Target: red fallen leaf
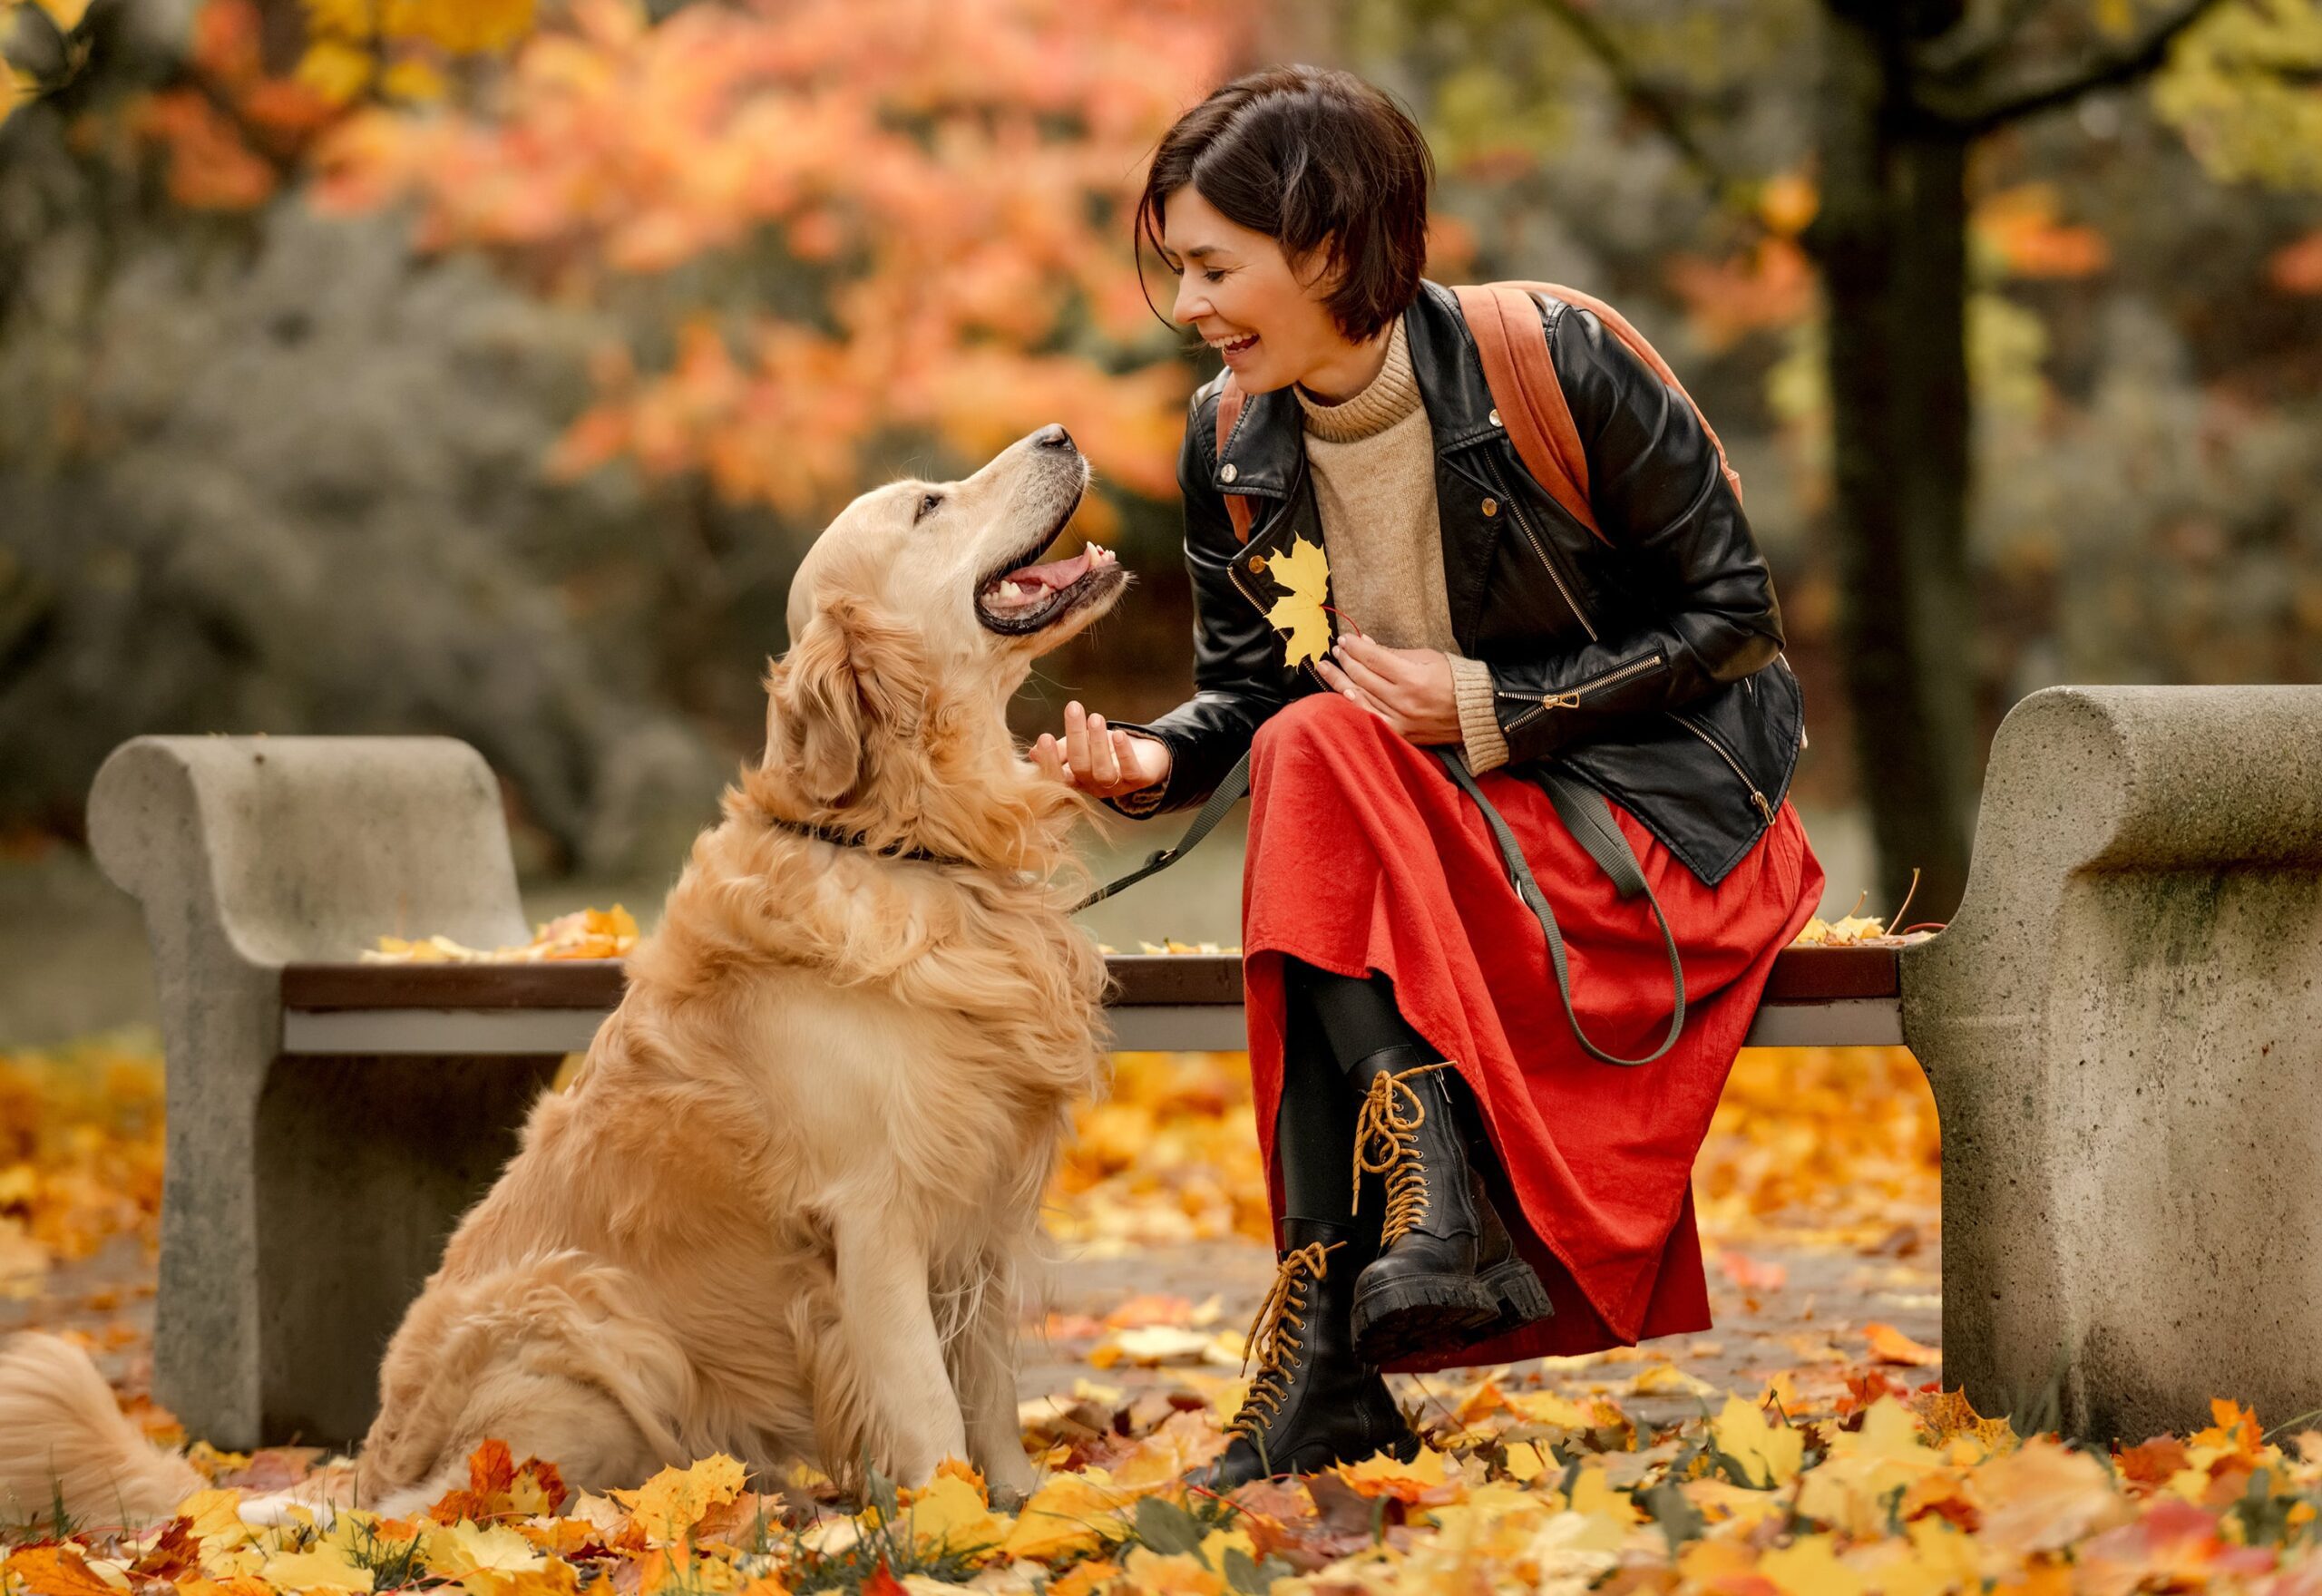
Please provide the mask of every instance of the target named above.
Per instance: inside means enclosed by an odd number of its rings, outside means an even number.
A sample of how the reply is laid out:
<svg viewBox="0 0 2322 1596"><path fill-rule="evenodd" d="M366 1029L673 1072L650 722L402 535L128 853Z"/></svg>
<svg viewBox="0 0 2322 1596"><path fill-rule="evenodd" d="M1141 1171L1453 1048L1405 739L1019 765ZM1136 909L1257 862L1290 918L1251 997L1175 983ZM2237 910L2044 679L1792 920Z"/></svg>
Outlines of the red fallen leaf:
<svg viewBox="0 0 2322 1596"><path fill-rule="evenodd" d="M862 1596L908 1596L905 1587L891 1572L883 1558L870 1575L863 1581L861 1588Z"/></svg>
<svg viewBox="0 0 2322 1596"><path fill-rule="evenodd" d="M2143 1496L2165 1484L2174 1474L2189 1465L2188 1448L2183 1441L2172 1435L2159 1435L2140 1445L2117 1451L2113 1460L2122 1475L2138 1488L2133 1494Z"/></svg>
<svg viewBox="0 0 2322 1596"><path fill-rule="evenodd" d="M512 1516L528 1517L555 1513L571 1495L556 1465L531 1455L518 1465L504 1441L487 1437L469 1458L470 1481L467 1489L448 1492L426 1511L435 1523L449 1525L466 1519L481 1523Z"/></svg>
<svg viewBox="0 0 2322 1596"><path fill-rule="evenodd" d="M512 1484L515 1471L512 1456L504 1441L487 1437L469 1456L470 1481L467 1489L449 1491L427 1510L429 1516L436 1523L451 1526L464 1519L485 1523L494 1516L495 1498L499 1498L501 1510L504 1512L504 1499Z"/></svg>
<svg viewBox="0 0 2322 1596"><path fill-rule="evenodd" d="M1836 1402L1836 1412L1842 1417L1847 1417L1868 1408L1881 1397L1887 1396L1902 1396L1905 1391L1877 1367L1868 1367L1845 1374L1846 1393Z"/></svg>
<svg viewBox="0 0 2322 1596"><path fill-rule="evenodd" d="M199 1542L191 1532L191 1520L178 1516L166 1524L152 1547L143 1553L133 1565L132 1572L141 1578L172 1582L199 1570L200 1565Z"/></svg>

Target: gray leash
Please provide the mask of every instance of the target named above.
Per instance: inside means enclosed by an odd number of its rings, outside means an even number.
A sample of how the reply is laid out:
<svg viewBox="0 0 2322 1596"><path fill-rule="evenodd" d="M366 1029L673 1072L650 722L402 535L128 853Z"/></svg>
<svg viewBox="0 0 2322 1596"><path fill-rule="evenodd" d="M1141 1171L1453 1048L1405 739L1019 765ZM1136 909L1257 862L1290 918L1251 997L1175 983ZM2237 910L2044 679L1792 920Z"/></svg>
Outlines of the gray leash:
<svg viewBox="0 0 2322 1596"><path fill-rule="evenodd" d="M1566 949L1553 912L1504 818L1489 802L1458 756L1439 748L1432 750L1455 781L1478 806L1493 834L1513 888L1541 923L1561 1000L1576 1040L1591 1056L1610 1065L1629 1068L1652 1063L1670 1051L1682 1031L1686 1008L1684 981L1677 948L1663 910L1652 892L1624 833L1620 830L1602 793L1545 768L1537 776L1570 833L1609 876L1624 901L1643 892L1663 932L1674 989L1674 1005L1666 1036L1653 1052L1640 1058L1623 1058L1601 1049L1586 1036L1574 1010Z"/></svg>
<svg viewBox="0 0 2322 1596"><path fill-rule="evenodd" d="M1673 932L1603 794L1559 774L1544 770L1537 777L1570 833L1609 876L1624 901L1644 893L1661 929L1668 956L1675 997L1668 1032L1659 1046L1642 1058L1621 1058L1596 1046L1583 1031L1573 1006L1567 952L1555 916L1505 819L1485 796L1462 761L1445 748L1431 749L1454 780L1478 806L1493 834L1513 889L1541 923L1560 998L1576 1037L1589 1056L1612 1066L1633 1067L1652 1063L1669 1052L1682 1032L1686 1006L1683 976ZM1245 752L1203 804L1176 845L1154 852L1142 867L1103 886L1074 907L1076 913L1172 865L1204 840L1248 791L1250 754Z"/></svg>
<svg viewBox="0 0 2322 1596"><path fill-rule="evenodd" d="M1073 915L1177 861L1207 836L1236 802L1248 793L1251 754L1247 751L1226 774L1208 800L1202 805L1176 845L1154 852L1144 866L1098 889L1074 907Z"/></svg>

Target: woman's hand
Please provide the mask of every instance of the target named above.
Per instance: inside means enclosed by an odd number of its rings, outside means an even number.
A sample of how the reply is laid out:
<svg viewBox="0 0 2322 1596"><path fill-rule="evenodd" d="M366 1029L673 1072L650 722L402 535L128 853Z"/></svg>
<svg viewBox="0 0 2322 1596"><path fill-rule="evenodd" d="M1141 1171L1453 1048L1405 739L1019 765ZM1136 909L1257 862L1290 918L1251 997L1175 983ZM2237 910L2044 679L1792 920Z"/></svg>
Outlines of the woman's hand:
<svg viewBox="0 0 2322 1596"><path fill-rule="evenodd" d="M1065 708L1065 735L1060 741L1051 734L1043 732L1030 747L1030 758L1042 773L1095 797L1117 797L1166 779L1172 765L1168 746L1155 738L1108 727L1101 715L1087 714L1079 701L1070 701Z"/></svg>
<svg viewBox="0 0 2322 1596"><path fill-rule="evenodd" d="M1441 650L1390 648L1363 636L1348 633L1315 666L1327 686L1388 721L1394 730L1416 745L1459 744L1462 737L1450 658Z"/></svg>

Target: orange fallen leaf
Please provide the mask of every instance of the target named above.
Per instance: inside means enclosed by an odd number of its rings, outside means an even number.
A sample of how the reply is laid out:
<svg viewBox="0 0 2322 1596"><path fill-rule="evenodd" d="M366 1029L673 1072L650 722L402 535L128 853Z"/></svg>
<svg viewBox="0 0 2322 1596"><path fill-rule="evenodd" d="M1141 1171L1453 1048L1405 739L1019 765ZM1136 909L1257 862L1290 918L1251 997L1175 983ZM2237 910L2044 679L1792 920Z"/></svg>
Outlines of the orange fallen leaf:
<svg viewBox="0 0 2322 1596"><path fill-rule="evenodd" d="M1872 1357L1878 1362L1915 1367L1929 1367L1941 1364L1940 1350L1918 1342L1888 1324L1872 1322L1864 1327Z"/></svg>

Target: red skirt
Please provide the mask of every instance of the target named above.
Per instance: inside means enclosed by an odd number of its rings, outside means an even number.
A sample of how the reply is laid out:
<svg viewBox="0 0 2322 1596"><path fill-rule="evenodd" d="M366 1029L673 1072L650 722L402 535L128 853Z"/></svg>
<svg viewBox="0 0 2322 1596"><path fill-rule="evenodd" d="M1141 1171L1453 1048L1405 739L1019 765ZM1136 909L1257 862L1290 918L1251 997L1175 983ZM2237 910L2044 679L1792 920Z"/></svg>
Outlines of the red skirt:
<svg viewBox="0 0 2322 1596"><path fill-rule="evenodd" d="M1690 1171L1776 956L1816 910L1824 876L1790 804L1714 890L1704 885L1617 803L1612 807L1675 935L1687 983L1687 1020L1671 1051L1641 1068L1609 1066L1581 1051L1560 1004L1539 923L1513 893L1486 822L1434 757L1339 694L1303 697L1269 718L1256 734L1243 910L1245 988L1256 1125L1279 1221L1283 1189L1273 1141L1283 1055L1283 954L1349 977L1384 972L1405 1020L1458 1070L1472 1090L1522 1212L1503 1216L1547 1289L1556 1313L1527 1328L1447 1354L1417 1357L1388 1367L1410 1371L1585 1351L1710 1327L1707 1290L1691 1196ZM1624 904L1599 866L1573 841L1539 787L1498 770L1478 783L1507 820L1553 908L1567 945L1576 1011L1598 1047L1630 1057L1651 1051L1665 1033L1673 998L1663 940L1643 897Z"/></svg>

